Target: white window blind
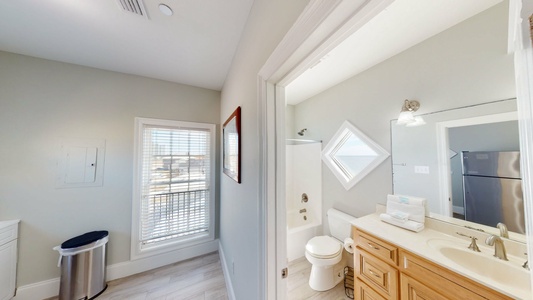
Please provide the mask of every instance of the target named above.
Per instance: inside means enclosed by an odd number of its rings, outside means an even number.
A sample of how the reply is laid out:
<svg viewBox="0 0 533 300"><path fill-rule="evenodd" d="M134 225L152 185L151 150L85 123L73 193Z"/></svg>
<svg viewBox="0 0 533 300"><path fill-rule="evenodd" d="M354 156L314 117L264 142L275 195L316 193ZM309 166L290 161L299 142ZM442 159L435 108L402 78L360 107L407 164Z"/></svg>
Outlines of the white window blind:
<svg viewBox="0 0 533 300"><path fill-rule="evenodd" d="M211 198L210 183L212 162L211 151L211 132L209 128L179 127L165 126L149 124L142 124L142 144L140 187L139 242L142 248L202 236L208 235L210 230Z"/></svg>

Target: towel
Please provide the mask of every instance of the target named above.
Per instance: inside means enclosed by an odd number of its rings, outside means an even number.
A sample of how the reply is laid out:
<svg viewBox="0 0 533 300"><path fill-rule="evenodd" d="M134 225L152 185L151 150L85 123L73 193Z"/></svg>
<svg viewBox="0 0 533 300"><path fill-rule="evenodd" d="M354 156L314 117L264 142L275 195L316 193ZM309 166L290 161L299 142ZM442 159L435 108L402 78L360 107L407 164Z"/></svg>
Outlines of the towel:
<svg viewBox="0 0 533 300"><path fill-rule="evenodd" d="M387 201L393 201L399 203L408 204L416 206L425 206L426 202L426 199L424 198L410 196L400 195L389 195L391 194L387 195Z"/></svg>
<svg viewBox="0 0 533 300"><path fill-rule="evenodd" d="M391 211L387 213L389 215L394 218L400 222L404 223L404 222L408 221L409 214L404 212L398 211L392 211L391 209Z"/></svg>
<svg viewBox="0 0 533 300"><path fill-rule="evenodd" d="M386 213L391 216L400 220L405 219L406 215L408 220L424 223L426 214L426 199L414 197L397 195L388 195L387 198Z"/></svg>
<svg viewBox="0 0 533 300"><path fill-rule="evenodd" d="M383 214L380 214L380 219L385 222L390 224L416 232L421 232L424 228L424 224L422 223L417 222L409 220L404 222L402 222L395 218L385 213L381 213Z"/></svg>

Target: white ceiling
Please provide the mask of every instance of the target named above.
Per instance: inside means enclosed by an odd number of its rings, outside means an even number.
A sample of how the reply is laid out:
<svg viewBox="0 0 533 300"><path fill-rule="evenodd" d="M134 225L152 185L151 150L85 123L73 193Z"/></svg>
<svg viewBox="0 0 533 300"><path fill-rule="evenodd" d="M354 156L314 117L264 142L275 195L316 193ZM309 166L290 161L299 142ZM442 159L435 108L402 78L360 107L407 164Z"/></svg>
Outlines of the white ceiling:
<svg viewBox="0 0 533 300"><path fill-rule="evenodd" d="M221 90L254 0L226 0L220 1L198 0L161 0L173 9L174 15L169 17L162 14L157 7L160 1L144 0L144 5L148 14L148 18L124 11L117 0L1 0L0 5L0 50L53 60L154 78L217 90Z"/></svg>
<svg viewBox="0 0 533 300"><path fill-rule="evenodd" d="M216 90L221 90L254 0L229 0L219 1L197 0L161 0L173 9L175 15L167 17L158 10L159 1L143 0L149 18L125 12L116 0L1 0L0 5L0 50L59 61L186 84ZM290 104L295 104L331 87L472 16L502 1L497 0L396 0L389 7L329 54L328 58L309 70L289 85L286 90Z"/></svg>
<svg viewBox="0 0 533 300"><path fill-rule="evenodd" d="M327 55L320 62L297 78L285 88L287 104L297 104L397 54L503 1L501 0L395 0L392 4Z"/></svg>

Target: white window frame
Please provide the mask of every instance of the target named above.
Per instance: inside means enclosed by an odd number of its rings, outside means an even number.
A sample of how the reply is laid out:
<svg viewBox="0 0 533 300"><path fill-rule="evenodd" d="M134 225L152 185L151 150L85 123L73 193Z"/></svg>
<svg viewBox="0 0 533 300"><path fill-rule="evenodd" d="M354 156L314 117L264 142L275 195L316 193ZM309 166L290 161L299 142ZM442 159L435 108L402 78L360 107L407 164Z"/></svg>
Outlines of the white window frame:
<svg viewBox="0 0 533 300"><path fill-rule="evenodd" d="M351 123L347 120L345 120L334 136L331 139L322 152L322 159L334 174L347 191L350 189L378 166L386 159L390 156L390 154ZM372 160L362 169L357 173L353 173L340 162L336 156L338 151L351 136L353 136L360 140L365 146L375 152ZM369 155L361 155L361 152L357 149L353 149L352 157L363 157Z"/></svg>
<svg viewBox="0 0 533 300"><path fill-rule="evenodd" d="M184 248L204 243L214 240L215 228L215 200L216 184L215 180L216 140L216 125L214 124L155 119L136 117L135 122L134 153L134 165L132 213L131 259L138 259ZM141 247L141 224L140 220L141 208L142 172L143 142L143 129L145 125L178 128L190 128L207 129L210 133L210 152L209 203L209 226L208 233L199 237L194 237L177 240L170 240L167 242L145 248Z"/></svg>

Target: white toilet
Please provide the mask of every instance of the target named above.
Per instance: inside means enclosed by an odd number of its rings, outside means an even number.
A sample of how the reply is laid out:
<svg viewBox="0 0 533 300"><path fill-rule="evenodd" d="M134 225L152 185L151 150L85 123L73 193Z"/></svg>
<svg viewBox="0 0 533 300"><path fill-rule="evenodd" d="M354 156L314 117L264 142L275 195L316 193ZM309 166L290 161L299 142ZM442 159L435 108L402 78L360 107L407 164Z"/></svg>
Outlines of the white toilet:
<svg viewBox="0 0 533 300"><path fill-rule="evenodd" d="M344 265L342 260L344 248L344 239L350 237L351 233L351 222L357 218L334 209L327 210L327 217L330 230L332 236L317 236L308 241L306 247L305 256L312 266L309 284L312 289L318 291L326 291L336 286L344 277Z"/></svg>

